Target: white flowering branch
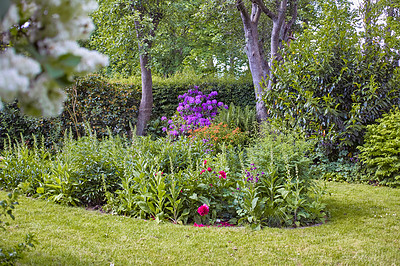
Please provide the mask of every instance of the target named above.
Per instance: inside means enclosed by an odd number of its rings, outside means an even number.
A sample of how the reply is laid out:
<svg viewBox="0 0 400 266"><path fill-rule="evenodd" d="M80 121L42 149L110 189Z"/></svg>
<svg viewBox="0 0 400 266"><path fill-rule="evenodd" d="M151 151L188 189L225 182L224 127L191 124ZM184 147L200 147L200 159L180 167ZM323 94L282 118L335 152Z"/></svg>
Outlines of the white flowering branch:
<svg viewBox="0 0 400 266"><path fill-rule="evenodd" d="M77 40L88 39L94 26L89 16L97 7L97 2L93 0L1 0L0 9L0 109L3 102L10 102L17 98L21 109L26 114L37 116L56 116L62 111L62 104L66 96L61 88L71 82L74 75L81 75L92 72L108 64L108 58L100 53L83 48L78 45Z"/></svg>

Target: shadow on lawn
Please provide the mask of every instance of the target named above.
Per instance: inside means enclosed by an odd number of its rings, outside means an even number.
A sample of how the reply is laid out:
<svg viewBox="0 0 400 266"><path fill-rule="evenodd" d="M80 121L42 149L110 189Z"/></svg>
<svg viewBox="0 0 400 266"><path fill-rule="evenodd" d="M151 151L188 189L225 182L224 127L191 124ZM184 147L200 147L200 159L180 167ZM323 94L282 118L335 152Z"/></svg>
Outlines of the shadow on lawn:
<svg viewBox="0 0 400 266"><path fill-rule="evenodd" d="M331 198L326 201L328 211L330 212L330 221L345 219L356 219L358 220L364 217L366 218L371 216L373 213L382 212L385 210L385 206L377 204L371 201L353 201L347 200L345 195L340 199Z"/></svg>

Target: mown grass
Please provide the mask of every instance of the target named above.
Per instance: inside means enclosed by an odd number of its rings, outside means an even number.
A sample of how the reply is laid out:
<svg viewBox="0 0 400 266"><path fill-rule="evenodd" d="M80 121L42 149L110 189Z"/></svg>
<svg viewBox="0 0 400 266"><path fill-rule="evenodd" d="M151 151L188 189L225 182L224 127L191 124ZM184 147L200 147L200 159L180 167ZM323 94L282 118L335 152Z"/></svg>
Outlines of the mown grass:
<svg viewBox="0 0 400 266"><path fill-rule="evenodd" d="M48 202L20 197L20 204L15 212L16 218L9 230L0 232L0 246L8 246L20 242L26 233L31 232L35 234L39 243L34 250L28 253L18 262L24 265L111 265L131 265L138 264L169 265L184 264L207 265L263 265L268 264L278 265L353 264L360 265L400 265L400 190L362 185L335 183L327 184L330 195L325 196L331 216L329 223L319 226L297 229L287 229L267 228L261 231L252 231L247 228L199 228L169 224L158 225L153 222L109 215L80 208L65 207ZM6 193L0 191L0 197L4 198Z"/></svg>

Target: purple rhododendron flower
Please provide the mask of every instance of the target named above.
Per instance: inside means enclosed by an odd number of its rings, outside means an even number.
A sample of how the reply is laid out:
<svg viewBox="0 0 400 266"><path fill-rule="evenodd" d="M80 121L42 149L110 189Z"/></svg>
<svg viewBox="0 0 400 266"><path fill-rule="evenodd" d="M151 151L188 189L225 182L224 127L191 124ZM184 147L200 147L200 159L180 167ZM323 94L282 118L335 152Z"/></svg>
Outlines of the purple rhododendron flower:
<svg viewBox="0 0 400 266"><path fill-rule="evenodd" d="M187 90L188 92L178 96L178 99L180 99L177 109L179 115L183 120L183 122L179 122L176 126L171 119L167 122L174 127L170 127L170 129L179 129L183 135L187 131L191 129L195 129L199 127L207 126L211 125L213 119L219 113L217 108L224 105L222 102L218 102L214 97L218 95L218 94L215 90L208 94L204 94L198 90L198 86L194 86L194 89ZM173 133L169 132L170 135L175 135L176 130ZM166 120L166 117L162 117L162 121ZM179 117L173 116L177 119Z"/></svg>

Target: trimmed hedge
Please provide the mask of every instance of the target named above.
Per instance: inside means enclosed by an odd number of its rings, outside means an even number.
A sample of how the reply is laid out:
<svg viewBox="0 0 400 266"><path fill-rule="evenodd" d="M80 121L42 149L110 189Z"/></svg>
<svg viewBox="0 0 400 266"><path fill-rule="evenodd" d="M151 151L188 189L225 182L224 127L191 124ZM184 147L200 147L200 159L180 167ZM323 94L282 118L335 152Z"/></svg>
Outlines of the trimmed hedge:
<svg viewBox="0 0 400 266"><path fill-rule="evenodd" d="M131 130L130 125L136 125L141 96L141 84L140 79L113 81L98 75L91 75L82 78L78 78L73 86L66 89L68 98L65 104L63 113L57 118L39 119L31 118L21 115L16 103L8 104L0 113L0 149L3 149L3 144L8 134L12 140L20 139L21 134L29 144L32 140L32 135L36 136L39 141L43 137L45 146L49 147L61 141L65 131L70 128L75 136L84 136L88 125L91 131L95 130L99 138L109 135L108 127L112 134L129 135ZM232 79L192 79L185 76L178 79L154 80L153 87L154 105L151 119L156 120L162 116L172 116L178 104L178 95L183 94L196 85L204 92L208 93L215 90L219 93L218 99L227 104L233 103L240 106L255 105L254 87L250 79L240 81Z"/></svg>

